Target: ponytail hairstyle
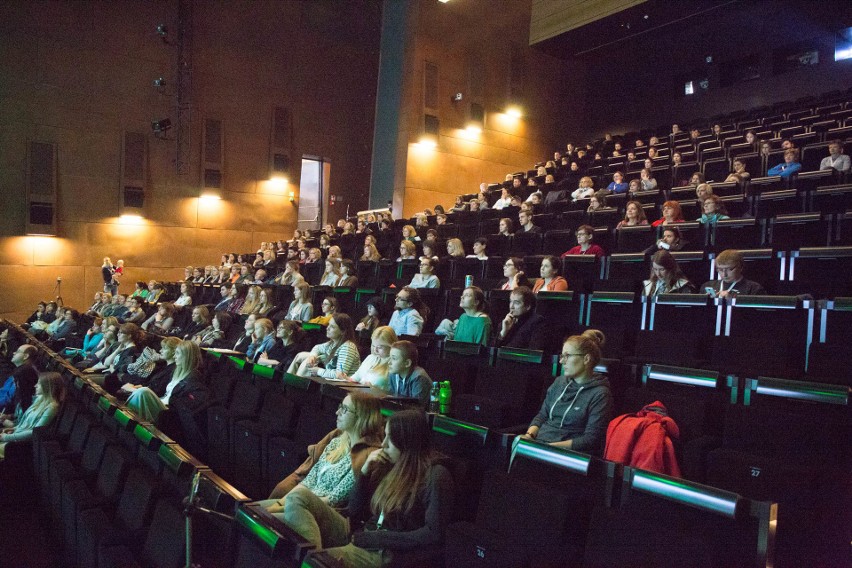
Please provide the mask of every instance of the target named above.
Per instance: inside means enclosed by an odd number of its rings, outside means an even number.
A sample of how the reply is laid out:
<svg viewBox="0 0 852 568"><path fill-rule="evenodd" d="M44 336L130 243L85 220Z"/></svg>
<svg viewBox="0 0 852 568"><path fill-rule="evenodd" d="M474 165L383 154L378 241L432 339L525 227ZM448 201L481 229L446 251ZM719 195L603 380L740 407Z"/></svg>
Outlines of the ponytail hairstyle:
<svg viewBox="0 0 852 568"><path fill-rule="evenodd" d="M371 501L371 508L374 515L382 512L386 515L395 513L406 514L411 511L426 481L426 474L434 459L427 417L423 411L411 409L397 412L390 416L388 423L388 436L393 445L401 451L399 459L378 486Z"/></svg>

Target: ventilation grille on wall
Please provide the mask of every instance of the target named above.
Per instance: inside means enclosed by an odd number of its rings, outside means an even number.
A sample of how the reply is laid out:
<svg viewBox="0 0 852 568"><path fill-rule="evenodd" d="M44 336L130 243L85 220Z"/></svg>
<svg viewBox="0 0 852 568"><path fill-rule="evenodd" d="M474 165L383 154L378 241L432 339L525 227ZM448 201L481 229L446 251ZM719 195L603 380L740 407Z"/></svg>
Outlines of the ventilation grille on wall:
<svg viewBox="0 0 852 568"><path fill-rule="evenodd" d="M147 145L147 138L146 134L126 131L123 139L120 202L120 215L138 215L143 214L148 162Z"/></svg>
<svg viewBox="0 0 852 568"><path fill-rule="evenodd" d="M224 141L223 122L217 119L207 118L204 122L203 145L203 189L206 190L212 189L219 190L223 188L223 171Z"/></svg>
<svg viewBox="0 0 852 568"><path fill-rule="evenodd" d="M289 109L282 107L275 107L273 111L272 131L270 149L269 178L282 178L289 179L290 175L290 152L292 145L292 118Z"/></svg>
<svg viewBox="0 0 852 568"><path fill-rule="evenodd" d="M56 235L57 170L57 146L53 143L34 141L30 141L28 145L27 188L27 200L26 233L34 235Z"/></svg>

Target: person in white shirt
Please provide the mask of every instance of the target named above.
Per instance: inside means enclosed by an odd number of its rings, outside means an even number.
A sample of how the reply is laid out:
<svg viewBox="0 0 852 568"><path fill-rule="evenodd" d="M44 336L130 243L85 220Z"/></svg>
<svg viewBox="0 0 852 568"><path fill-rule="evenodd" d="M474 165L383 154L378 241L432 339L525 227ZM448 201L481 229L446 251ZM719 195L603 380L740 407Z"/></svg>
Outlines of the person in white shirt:
<svg viewBox="0 0 852 568"><path fill-rule="evenodd" d="M829 148L828 148L830 155L822 160L820 164L820 170L834 170L840 173L848 173L852 165L850 162L850 157L842 153L842 146L840 140L835 140L829 144Z"/></svg>
<svg viewBox="0 0 852 568"><path fill-rule="evenodd" d="M580 179L578 188L571 193L572 200L577 201L581 199L590 198L595 192L593 185L593 180L589 176L585 176Z"/></svg>
<svg viewBox="0 0 852 568"><path fill-rule="evenodd" d="M420 259L419 269L419 273L414 275L409 285L411 288L431 288L436 289L440 287L440 282L438 278L434 273L436 263L433 259L429 258Z"/></svg>
<svg viewBox="0 0 852 568"><path fill-rule="evenodd" d="M511 195L508 189L503 188L501 193L501 197L497 200L492 208L497 210L501 210L511 205Z"/></svg>

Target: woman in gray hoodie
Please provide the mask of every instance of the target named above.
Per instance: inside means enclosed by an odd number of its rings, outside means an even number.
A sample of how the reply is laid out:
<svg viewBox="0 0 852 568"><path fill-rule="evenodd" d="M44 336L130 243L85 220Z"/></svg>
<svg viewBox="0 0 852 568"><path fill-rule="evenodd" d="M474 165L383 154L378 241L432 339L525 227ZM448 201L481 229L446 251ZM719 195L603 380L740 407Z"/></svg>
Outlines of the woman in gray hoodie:
<svg viewBox="0 0 852 568"><path fill-rule="evenodd" d="M593 371L601 358L601 347L604 337L600 331L588 330L581 335L570 336L564 343L560 360L563 372L548 389L545 399L539 412L532 421L524 437L558 447L601 456L604 448L607 426L613 415L613 400L608 379Z"/></svg>

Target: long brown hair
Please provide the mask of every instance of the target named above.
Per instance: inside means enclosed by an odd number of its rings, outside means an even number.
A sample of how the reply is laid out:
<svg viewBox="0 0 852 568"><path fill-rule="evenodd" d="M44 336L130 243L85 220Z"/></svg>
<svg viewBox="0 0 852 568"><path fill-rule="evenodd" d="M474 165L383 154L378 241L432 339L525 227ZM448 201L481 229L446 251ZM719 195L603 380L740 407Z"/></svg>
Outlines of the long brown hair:
<svg viewBox="0 0 852 568"><path fill-rule="evenodd" d="M428 422L425 412L418 410L403 410L391 415L388 421L388 434L391 441L400 452L399 460L381 482L375 492L371 501L371 509L375 515L383 511L385 515L398 511L406 514L412 509L425 482L427 471L435 459L431 448Z"/></svg>

